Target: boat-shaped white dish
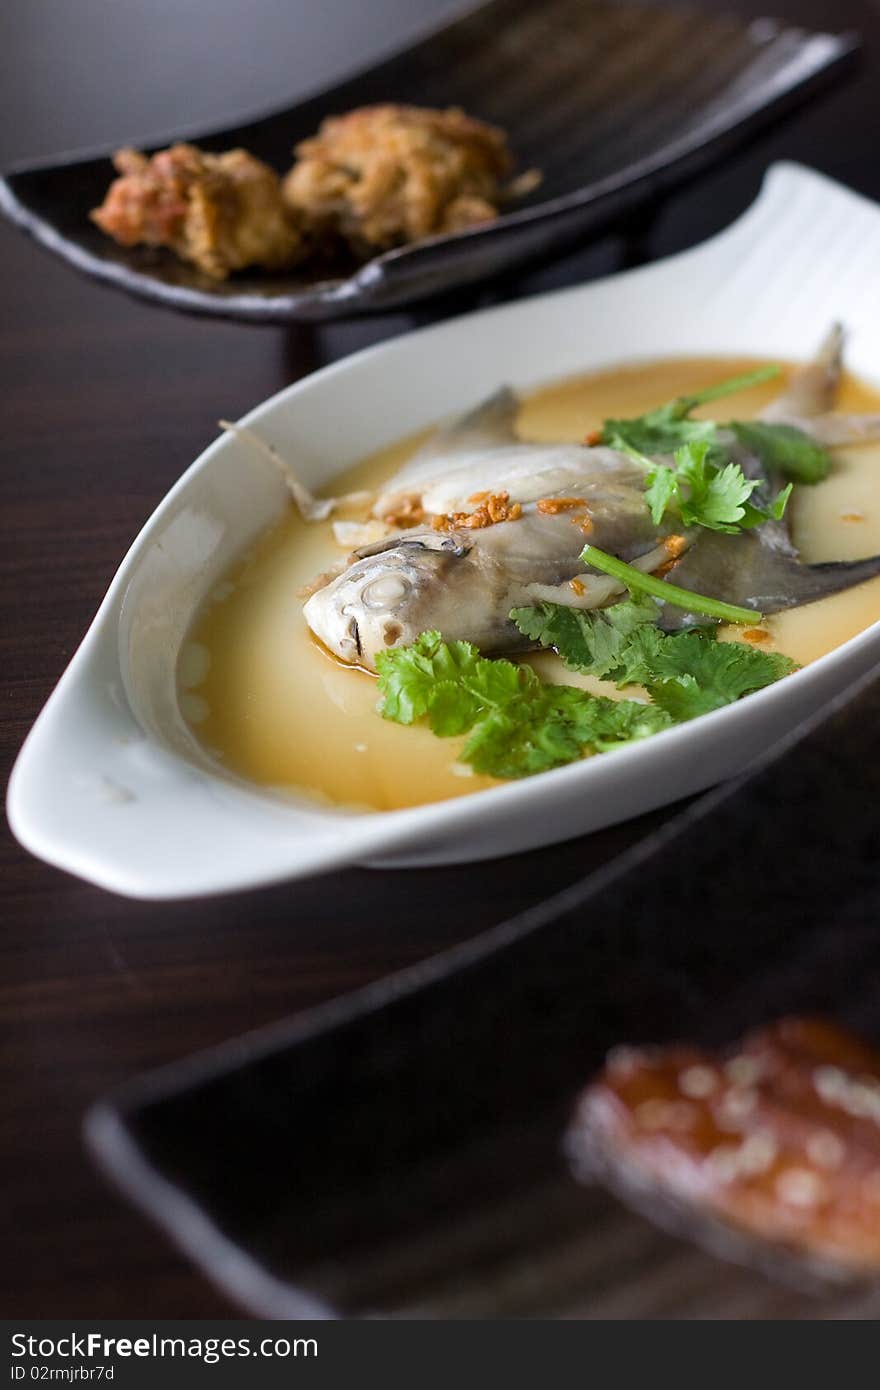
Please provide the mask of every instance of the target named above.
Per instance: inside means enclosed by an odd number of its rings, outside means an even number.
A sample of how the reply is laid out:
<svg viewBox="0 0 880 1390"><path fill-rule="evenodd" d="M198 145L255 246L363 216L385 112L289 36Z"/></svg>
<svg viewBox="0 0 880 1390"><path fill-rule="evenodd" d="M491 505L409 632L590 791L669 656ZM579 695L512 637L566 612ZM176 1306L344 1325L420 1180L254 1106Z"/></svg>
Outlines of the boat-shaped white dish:
<svg viewBox="0 0 880 1390"><path fill-rule="evenodd" d="M13 831L27 848L51 863L121 894L156 899L225 892L362 862L409 866L478 860L570 838L694 793L736 773L880 658L879 623L812 665L738 703L610 754L467 797L395 812L357 812L263 790L227 776L207 759L178 710L175 674L178 652L201 601L244 548L288 506L288 493L270 464L260 465L237 439L224 435L208 448L167 495L126 556L82 645L26 740L10 781L8 811ZM617 363L665 356L734 354L802 359L832 318L848 324L850 366L865 379L880 379L880 208L810 170L783 163L771 168L757 202L730 229L691 251L605 280L454 319L369 349L291 386L252 411L245 420L290 458L310 486L320 487L359 458L479 400L505 381L520 389Z"/></svg>

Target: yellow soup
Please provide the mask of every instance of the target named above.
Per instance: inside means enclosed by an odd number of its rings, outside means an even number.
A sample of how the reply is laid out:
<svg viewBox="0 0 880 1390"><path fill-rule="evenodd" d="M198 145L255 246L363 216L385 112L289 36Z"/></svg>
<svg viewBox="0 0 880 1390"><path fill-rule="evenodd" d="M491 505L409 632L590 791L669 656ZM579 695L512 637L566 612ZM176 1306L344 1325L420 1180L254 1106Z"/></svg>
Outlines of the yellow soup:
<svg viewBox="0 0 880 1390"><path fill-rule="evenodd" d="M426 727L399 727L376 714L377 684L371 675L342 665L312 641L302 615L302 588L343 556L329 523L305 525L291 506L290 513L241 559L205 604L181 653L178 673L183 711L210 756L231 773L272 788L308 793L336 804L386 811L449 798L496 784L456 761L464 739L436 739ZM752 359L675 359L599 372L542 389L525 399L517 428L525 439L571 442L599 426L605 417L633 417L678 394L690 393L761 364ZM837 450L832 477L816 488L798 488L789 512L794 538L807 562L852 559L880 552L880 445ZM820 602L765 619L765 650L777 649L806 665L880 618L880 577ZM336 479L334 493L376 487L398 470L424 435L383 449ZM726 418L749 418L782 389L779 379L724 401ZM615 687L568 673L551 653L527 657L545 679L557 679L616 697ZM880 393L848 377L840 395L843 410L879 410Z"/></svg>

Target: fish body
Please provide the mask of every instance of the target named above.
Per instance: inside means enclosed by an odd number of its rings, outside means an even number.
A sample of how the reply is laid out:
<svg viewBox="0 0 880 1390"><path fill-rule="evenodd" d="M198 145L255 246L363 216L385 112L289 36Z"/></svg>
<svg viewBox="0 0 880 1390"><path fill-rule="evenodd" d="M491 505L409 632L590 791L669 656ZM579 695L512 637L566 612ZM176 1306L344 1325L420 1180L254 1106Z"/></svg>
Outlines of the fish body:
<svg viewBox="0 0 880 1390"><path fill-rule="evenodd" d="M303 611L311 630L337 657L372 670L381 651L413 642L423 630L438 629L447 640L467 639L488 655L527 649L528 644L508 616L512 608L549 601L585 608L600 607L623 593L621 584L592 570L579 559L588 542L648 572L661 568L679 586L767 614L813 601L880 573L880 556L859 561L811 566L802 564L784 523L770 521L750 531L729 534L697 528L679 533L670 549L671 521L654 525L645 498L645 469L626 454L607 447L523 442L514 433L518 401L504 388L477 409L438 433L390 480L374 509L376 516L391 515L402 500L417 498L425 514L453 519L447 529L415 528L355 551L348 569L312 594ZM800 428L829 419L840 370L839 340L831 336L816 361L797 375L776 405L775 419L798 420ZM475 529L454 522L456 515L472 513L481 496L504 493L519 508L518 518ZM757 460L731 439L730 453L759 484L756 500L776 487ZM848 437L875 437L872 425L860 429L860 417L835 417ZM689 615L667 604L662 622L669 629L686 624Z"/></svg>
<svg viewBox="0 0 880 1390"><path fill-rule="evenodd" d="M477 530L458 528L443 533L430 529L412 530L356 552L354 562L337 578L311 596L304 608L306 621L325 646L342 658L373 669L376 654L390 646L407 645L428 628L438 628L448 640L463 639L474 642L482 651L496 653L523 649L524 639L509 618L510 609L551 597L559 602L576 598L569 581L584 572L580 597L589 590L594 607L619 592L617 583L599 575L588 579L578 558L588 538L569 510L555 515L540 512L535 504L525 504L521 518ZM605 493L601 505L595 491L585 487L593 512L590 538L633 560L654 548L658 529L652 525L640 490ZM601 520L603 506L606 510L607 526Z"/></svg>
<svg viewBox="0 0 880 1390"><path fill-rule="evenodd" d="M340 576L311 596L303 610L309 626L331 652L372 669L377 653L391 646L408 644L429 627L439 629L448 640L466 639L488 653L523 650L525 640L509 618L510 609L549 598L570 603L577 597L569 581L582 574L581 588L596 606L619 592L619 584L602 576L588 577L579 557L587 540L632 562L656 550L671 527L654 525L644 501L644 469L615 450L574 445L533 445L507 439L494 448L469 446L438 476L426 477L419 456L392 481L376 508L380 514L418 487L424 510L435 515L473 512L476 496L504 491L521 506L521 516L480 529L453 526L450 530L412 529L354 552L354 561ZM538 503L563 504L557 512L542 509Z"/></svg>

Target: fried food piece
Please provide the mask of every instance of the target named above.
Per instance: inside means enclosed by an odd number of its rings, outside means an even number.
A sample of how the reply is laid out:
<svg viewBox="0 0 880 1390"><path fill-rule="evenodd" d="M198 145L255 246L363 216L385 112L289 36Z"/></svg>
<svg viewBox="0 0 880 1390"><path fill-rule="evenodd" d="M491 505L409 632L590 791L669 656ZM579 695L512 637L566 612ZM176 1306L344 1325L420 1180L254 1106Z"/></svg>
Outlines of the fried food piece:
<svg viewBox="0 0 880 1390"><path fill-rule="evenodd" d="M166 246L216 280L225 279L231 272L255 265L274 270L289 267L302 257L303 242L295 221L281 196L280 180L273 170L241 148L217 155L206 153L189 144L176 144L149 157L131 149L119 149L113 161L119 177L113 182L101 207L91 213L93 222L122 245Z"/></svg>
<svg viewBox="0 0 880 1390"><path fill-rule="evenodd" d="M757 1245L776 1247L827 1278L862 1276L880 1271L880 1054L828 1021L788 1018L748 1035L731 1053L715 1054L680 1046L652 1049L621 1049L611 1054L601 1075L582 1095L568 1139L569 1152L579 1176L601 1179L650 1218L701 1241L721 1254L750 1259Z"/></svg>
<svg viewBox="0 0 880 1390"><path fill-rule="evenodd" d="M444 111L383 103L324 120L317 135L296 146L296 162L283 183L284 197L319 243L328 238L344 242L360 257L436 234L455 232L496 218L504 183L513 167L504 132L453 108Z"/></svg>

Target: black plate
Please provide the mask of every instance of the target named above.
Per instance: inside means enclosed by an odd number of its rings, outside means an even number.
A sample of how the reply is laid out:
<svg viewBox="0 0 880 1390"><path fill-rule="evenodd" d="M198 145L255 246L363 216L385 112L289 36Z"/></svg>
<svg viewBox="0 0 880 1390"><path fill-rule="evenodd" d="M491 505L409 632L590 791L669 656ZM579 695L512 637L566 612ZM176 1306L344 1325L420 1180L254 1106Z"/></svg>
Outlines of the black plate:
<svg viewBox="0 0 880 1390"><path fill-rule="evenodd" d="M330 319L357 311L386 309L491 276L569 245L704 166L765 119L791 105L857 49L855 37L811 33L764 20L753 23L676 9L648 8L603 0L492 0L413 47L299 105L227 130L184 134L211 151L242 145L281 171L290 166L292 145L315 130L324 116L376 101L400 101L432 106L457 105L506 129L521 168L540 167L543 185L523 204L486 227L392 251L330 280L310 281L296 275L243 274L219 285L165 252L117 247L89 221L88 212L101 202L113 174L106 150L11 170L0 184L0 206L7 216L79 270L136 294L177 309L254 322Z"/></svg>
<svg viewBox="0 0 880 1390"><path fill-rule="evenodd" d="M792 736L743 780L704 796L637 847L557 897L433 961L293 1022L285 1022L143 1079L94 1109L87 1121L88 1144L106 1171L211 1277L247 1308L263 1316L600 1317L695 1316L857 1316L868 1305L838 1293L817 1304L665 1237L600 1193L576 1186L567 1171L560 1145L575 1095L614 1044L688 1038L715 1045L784 1012L826 1012L880 1042L880 826L880 681L873 675Z"/></svg>

